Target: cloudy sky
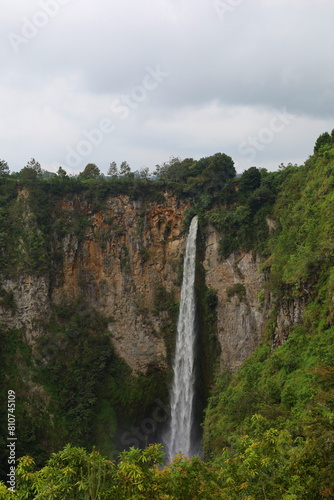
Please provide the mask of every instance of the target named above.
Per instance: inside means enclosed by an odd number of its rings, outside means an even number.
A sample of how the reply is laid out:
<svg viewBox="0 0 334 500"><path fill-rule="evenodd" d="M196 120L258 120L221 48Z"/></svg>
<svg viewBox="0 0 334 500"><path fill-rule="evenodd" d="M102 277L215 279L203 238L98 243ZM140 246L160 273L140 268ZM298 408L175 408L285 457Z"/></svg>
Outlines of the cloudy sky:
<svg viewBox="0 0 334 500"><path fill-rule="evenodd" d="M303 163L312 152L315 140L321 133L334 129L334 29L334 0L10 0L1 5L0 158L7 160L12 171L20 170L34 156L46 170L56 171L61 164L70 173L81 172L87 163L94 162L105 173L111 161L127 161L133 170L146 166L152 168L173 156L199 158L222 151L232 157L239 172L254 165L274 171L281 162Z"/></svg>

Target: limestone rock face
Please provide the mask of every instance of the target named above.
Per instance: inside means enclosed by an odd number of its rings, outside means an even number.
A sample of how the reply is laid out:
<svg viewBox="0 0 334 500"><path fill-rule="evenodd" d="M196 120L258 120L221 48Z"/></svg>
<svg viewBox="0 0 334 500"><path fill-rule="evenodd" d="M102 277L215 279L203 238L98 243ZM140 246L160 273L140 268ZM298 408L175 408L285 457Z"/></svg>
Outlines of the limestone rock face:
<svg viewBox="0 0 334 500"><path fill-rule="evenodd" d="M293 300L289 300L283 299L278 309L276 326L274 334L273 343L273 348L279 347L281 345L286 341L289 335L290 328L302 322L304 312L305 308L305 300L302 298Z"/></svg>
<svg viewBox="0 0 334 500"><path fill-rule="evenodd" d="M175 300L180 298L180 279L186 235L183 231L184 213L189 204L166 194L163 203L132 201L126 196L110 197L101 209L93 210L89 203L76 196L62 201L61 206L64 222L73 223L79 215L86 223L76 231L64 231L61 236L52 235L53 252L62 256L61 267L53 277L21 275L15 278L1 277L1 293L11 298L11 307L0 297L0 322L8 329L22 329L27 343L34 347L36 340L44 335L54 306L80 300L106 317L109 323L110 340L117 354L125 360L132 369L134 374L143 374L167 369L166 313L160 306L159 290L163 289L167 293L173 291ZM254 351L261 339L268 319L271 298L265 291L265 276L259 272L260 259L254 252L231 254L226 260L219 256L219 233L211 226L205 229L206 248L203 265L206 271L206 285L216 291L218 300L217 311L218 338L221 348L221 367L236 371L244 360ZM283 302L278 307L277 324L272 347L280 346L286 339L290 328L302 320L304 305L302 301Z"/></svg>
<svg viewBox="0 0 334 500"><path fill-rule="evenodd" d="M273 305L273 297L266 291L265 280L265 274L260 272L261 258L253 252L232 254L226 259L222 259L219 255L219 242L220 236L214 228L207 227L206 248L204 266L206 270L206 276L207 286L215 290L218 298L217 314L218 330L218 338L221 349L221 369L228 369L233 372L237 371L243 361L254 352L262 338L269 318L270 310ZM272 348L277 348L287 340L291 328L302 322L306 302L301 298L293 300L282 300L278 306L276 313L276 325L273 335Z"/></svg>
<svg viewBox="0 0 334 500"><path fill-rule="evenodd" d="M80 234L69 232L60 238L53 234L53 249L63 256L62 268L54 278L24 275L13 278L1 277L2 294L10 295L13 308L0 302L0 320L7 329L23 329L26 342L33 347L37 339L45 334L53 305L70 303L80 299L109 319L110 338L117 354L123 358L136 374L167 368L166 340L161 332L165 316L163 312L155 313L157 290L174 291L175 301L180 297L179 269L185 244L185 236L183 232L183 215L188 205L166 195L164 202L145 204L129 200L126 195L108 199L103 210L93 212L88 203L77 197L62 201L62 211L68 221L72 221L79 215L86 218L86 225Z"/></svg>
<svg viewBox="0 0 334 500"><path fill-rule="evenodd" d="M6 329L24 329L25 337L26 342L32 345L34 344L34 340L43 334L44 330L42 323L47 322L50 315L49 278L44 276L40 277L32 276L23 274L15 279L9 278L2 278L1 285L3 291L12 296L13 307L6 307L0 304L0 322L6 325Z"/></svg>
<svg viewBox="0 0 334 500"><path fill-rule="evenodd" d="M95 212L91 217L90 226L81 242L73 235L68 235L59 243L64 254L63 279L52 291L52 301L56 303L73 300L80 297L106 317L110 318L109 327L112 342L117 354L125 360L135 373L147 373L150 369L161 370L167 368L165 340L161 332L162 318L153 313L157 291L161 287L168 291L174 290L177 300L180 291L177 282L180 257L185 244L185 236L182 231L183 225L183 215L187 205L172 197L167 197L164 203L152 203L145 207L139 202L130 201L127 195L109 199L103 211ZM67 208L70 218L72 211L70 204ZM79 211L85 211L88 207L82 206Z"/></svg>
<svg viewBox="0 0 334 500"><path fill-rule="evenodd" d="M232 254L226 259L220 258L218 249L220 236L214 228L210 227L207 230L207 239L204 265L206 272L207 286L217 291L218 303L217 309L218 331L218 337L221 348L221 357L222 369L227 368L235 372L244 360L255 350L261 338L267 319L267 314L261 299L264 287L264 277L259 271L260 259L253 252L238 254Z"/></svg>

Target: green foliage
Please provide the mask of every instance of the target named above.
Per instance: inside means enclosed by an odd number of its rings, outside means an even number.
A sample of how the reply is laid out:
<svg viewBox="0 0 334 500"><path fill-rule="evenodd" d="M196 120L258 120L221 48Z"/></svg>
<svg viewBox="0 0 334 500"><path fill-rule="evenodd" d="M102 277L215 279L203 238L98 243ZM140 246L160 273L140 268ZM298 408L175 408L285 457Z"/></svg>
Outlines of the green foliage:
<svg viewBox="0 0 334 500"><path fill-rule="evenodd" d="M270 355L270 350L262 347L249 359L230 383L221 386L222 390L212 397L207 412L205 427L204 441L207 454L213 453L217 458L222 475L231 487L230 498L248 498L247 494L257 499L264 492L270 499L270 495L282 495L278 498L301 498L310 499L322 497L321 493L326 491L331 498L334 493L332 489L333 479L332 454L334 449L333 388L333 368L326 366L322 369L311 368L318 366L322 349L319 348L319 336L306 336L302 329L297 329L285 345ZM222 462L219 457L223 446L227 447ZM333 351L328 338L326 344L328 354Z"/></svg>
<svg viewBox="0 0 334 500"><path fill-rule="evenodd" d="M333 147L334 143L334 128L331 134L331 135L327 132L324 133L320 135L316 141L314 148L314 153L323 153L328 149Z"/></svg>
<svg viewBox="0 0 334 500"><path fill-rule="evenodd" d="M0 160L0 177L3 176L5 176L9 174L9 167L6 161L2 160Z"/></svg>
<svg viewBox="0 0 334 500"><path fill-rule="evenodd" d="M243 195L249 194L259 188L261 184L261 174L259 169L255 167L252 167L247 170L244 171L240 179L239 184L239 188Z"/></svg>
<svg viewBox="0 0 334 500"><path fill-rule="evenodd" d="M116 444L116 433L118 424L121 420L123 425L129 427L145 415L154 398L158 385L163 382L155 376L144 379L132 377L130 369L113 352L107 330L108 319L103 317L93 310L88 308L84 301L80 300L75 304L60 305L57 309L57 315L48 327L49 336L41 341L40 349L42 357L48 359L48 364L42 369L43 385L47 387L57 405L53 410L56 422L61 426L62 431L57 433L57 439L60 443L70 439L77 444L88 446L95 442L108 454ZM101 426L102 422L109 428L107 443L105 431ZM68 351L73 354L68 357Z"/></svg>
<svg viewBox="0 0 334 500"><path fill-rule="evenodd" d="M334 357L334 327L324 318L332 318L332 304L325 298L332 295L333 280L331 275L324 279L319 275L321 284L314 299L306 307L304 323L292 330L286 343L272 352L269 345L264 343L244 364L231 381L226 383L226 377L217 383L218 389L211 397L206 415L204 430L205 454L219 456L223 447L232 450L226 456L231 468L228 472L223 467L223 474L228 473L235 489L230 498L242 498L243 493L257 498L261 493L261 487L269 499L271 494L281 494L280 498L312 498L333 497L333 470L331 457L334 447L333 389ZM284 438L272 457L268 455L266 439L271 428L278 439ZM240 440L240 435L247 435L246 440ZM266 464L267 469L263 469L261 464Z"/></svg>
<svg viewBox="0 0 334 500"><path fill-rule="evenodd" d="M262 498L278 498L286 500L333 498L333 480L332 464L328 462L326 469L327 477L319 471L318 462L328 457L328 453L314 447L322 443L294 437L289 431L270 427L268 420L260 415L254 415L251 420L253 436L242 436L237 442L233 456L224 449L209 465L196 457L189 459L180 455L176 456L172 462L163 468L163 451L161 445L153 445L143 450L132 448L128 451L121 453L117 463L106 460L95 449L90 453L83 449L68 445L61 451L52 455L45 467L37 471L33 461L29 456L20 459L17 471L17 489L15 493L8 494L4 485L0 483L1 498L9 498L31 500L162 500L256 500Z"/></svg>
<svg viewBox="0 0 334 500"><path fill-rule="evenodd" d="M7 498L31 500L146 500L193 500L197 499L212 500L228 497L220 496L224 491L220 485L220 479L216 470L205 465L199 458L189 459L178 455L171 464L161 470L164 459L162 445L154 444L143 450L132 448L126 452L122 452L117 463L111 462L105 459L95 450L89 453L84 449L68 445L62 450L52 455L44 468L36 470L34 462L30 457L24 457L20 460L17 470L17 491L9 496L4 485L0 483L1 498Z"/></svg>
<svg viewBox="0 0 334 500"><path fill-rule="evenodd" d="M157 284L154 291L153 306L152 313L155 315L160 317L161 327L161 332L163 336L167 350L167 354L169 362L171 361L174 350L176 330L177 328L177 321L179 309L179 303L175 299L175 292L173 289L169 291L161 284Z"/></svg>
<svg viewBox="0 0 334 500"><path fill-rule="evenodd" d="M206 223L210 223L221 233L220 248L221 255L226 258L233 252L240 250L247 251L253 250L261 254L267 254L267 242L269 234L268 224L266 218L272 214L273 207L280 184L283 178L283 174L279 172L268 173L265 169L259 170L255 167L252 167L245 171L238 182L234 186L234 194L229 196L227 205L223 208L219 207L206 212L204 216Z"/></svg>
<svg viewBox="0 0 334 500"><path fill-rule="evenodd" d="M100 171L96 164L90 163L91 164L87 164L84 170L80 175L83 179L98 179L100 176Z"/></svg>
<svg viewBox="0 0 334 500"><path fill-rule="evenodd" d="M73 500L96 500L105 498L105 490L110 488L114 467L113 463L103 458L100 454L95 451L88 453L85 449L67 445L64 449L52 455L48 461L46 466L36 472L33 460L28 457L23 457L20 461L17 471L17 480L18 484L17 493L19 498L42 500L62 500L66 499Z"/></svg>
<svg viewBox="0 0 334 500"><path fill-rule="evenodd" d="M36 181L37 178L41 178L42 176L42 171L40 163L33 158L27 163L27 164L20 172L20 179L23 181Z"/></svg>
<svg viewBox="0 0 334 500"><path fill-rule="evenodd" d="M243 206L249 208L236 216L236 212L215 210L209 213L209 221L228 233L230 240L223 239L227 254L233 248L246 248L241 229L261 208L262 202L273 204L267 189L275 194L276 202L269 213L276 226L272 234L264 239L264 252L269 257L263 268L268 279L268 289L272 295L273 313L267 328L268 344L264 342L231 379L226 373L218 381L207 408L204 426L204 449L207 457L215 456L215 462L231 499L248 498L267 498L304 499L333 498L334 409L333 405L334 335L333 297L334 289L333 236L334 232L333 193L334 179L333 174L334 144L329 134L325 134L317 140L314 155L301 167L289 165L273 176L261 173L261 186L256 188L257 173L252 168L247 172L246 187L240 181L240 190L243 197ZM278 307L288 308L293 306L295 300L304 305L305 311L300 325L290 329L288 339L284 345L272 352L271 346Z"/></svg>
<svg viewBox="0 0 334 500"><path fill-rule="evenodd" d="M334 230L333 205L334 192L332 188L334 180L332 162L326 160L320 155L309 159L303 167L291 169L283 185L274 210L274 219L279 221L279 227L269 242L269 247L271 254L269 263L271 272L271 282L273 289L277 292L285 287L294 289L294 295L301 292L305 287L309 288L314 286L321 272L328 271L334 254L332 235Z"/></svg>
<svg viewBox="0 0 334 500"><path fill-rule="evenodd" d="M166 467L162 472L162 482L166 496L158 497L172 500L182 500L205 499L209 500L222 499L223 490L219 476L213 468L205 464L197 457L189 459L181 455L179 455L174 458L173 462Z"/></svg>
<svg viewBox="0 0 334 500"><path fill-rule="evenodd" d="M12 310L13 312L16 310L16 306L14 298L14 294L13 291L6 292L5 290L1 288L0 291L0 306L4 307L6 309Z"/></svg>
<svg viewBox="0 0 334 500"><path fill-rule="evenodd" d="M230 298L236 295L241 303L246 297L246 291L245 286L240 283L238 283L234 285L227 289L227 297Z"/></svg>
<svg viewBox="0 0 334 500"><path fill-rule="evenodd" d="M108 176L117 177L118 173L117 165L115 161L113 161L112 163L111 161L107 174Z"/></svg>
<svg viewBox="0 0 334 500"><path fill-rule="evenodd" d="M188 158L182 161L178 158L173 157L167 162L160 166L158 165L155 173L158 180L166 187L172 190L179 196L190 196L197 201L203 193L210 196L210 202L217 198L224 187L235 177L236 173L233 160L225 154L217 153L215 155L201 159L197 161Z"/></svg>
<svg viewBox="0 0 334 500"><path fill-rule="evenodd" d="M14 391L16 396L16 403L15 412L17 433L20 437L17 443L17 457L26 453L32 453L38 458L38 462L41 463L46 459L47 455L40 442L46 439L50 425L50 421L45 410L45 402L42 395L38 390L33 397L27 395L31 389L32 383L31 379L33 372L32 356L31 349L23 342L23 330L8 330L4 329L3 325L0 325L0 340L1 344L0 357L0 378L1 382L0 391L0 396L2 401L7 401L7 392L9 389ZM6 406L4 403L0 409L0 461L0 473L2 477L8 472L7 467L6 444L5 440L7 435L6 425L7 419Z"/></svg>
<svg viewBox="0 0 334 500"><path fill-rule="evenodd" d="M106 456L113 454L118 446L124 447L121 437L123 433L140 424L156 407L155 398L167 399L167 388L166 375L153 366L151 372L144 376L134 377L126 363L117 357L112 349L107 326L110 319L102 317L81 299L74 303L65 303L57 306L49 324L45 325L46 333L35 347L33 364L31 351L22 340L22 331L0 331L2 349L0 358L1 364L0 375L2 380L10 380L10 388L16 391L17 399L16 417L19 439L18 454L32 454L39 465L45 461L48 451L58 449L70 440L76 445L89 447L95 443ZM5 415L1 410L1 430L4 431ZM1 396L5 399L6 384L1 384ZM6 449L5 444L1 449L1 459L5 465L4 453ZM36 387L33 398L29 396L32 386Z"/></svg>

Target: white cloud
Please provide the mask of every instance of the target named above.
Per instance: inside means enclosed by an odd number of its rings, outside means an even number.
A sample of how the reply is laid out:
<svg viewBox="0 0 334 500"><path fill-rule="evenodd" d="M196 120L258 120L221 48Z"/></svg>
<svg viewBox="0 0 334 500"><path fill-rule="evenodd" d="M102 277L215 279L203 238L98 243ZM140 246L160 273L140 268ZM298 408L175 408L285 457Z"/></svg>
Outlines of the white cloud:
<svg viewBox="0 0 334 500"><path fill-rule="evenodd" d="M15 169L21 168L32 155L45 165L58 165L65 161L67 146L75 147L82 138L82 130L93 130L105 117L115 122L115 128L76 169L83 169L86 161L94 161L106 169L110 161L127 159L133 167L153 166L173 155L200 157L220 151L231 155L242 169L250 167L246 158L238 153L238 145L263 129L275 110L285 109L295 116L293 123L256 154L255 162L273 169L282 161L303 161L311 152L318 134L333 128L334 68L332 61L334 3L329 0L268 0L240 1L221 21L214 7L214 1L188 0L113 0L80 0L17 0L3 5L0 25L3 35L0 51L2 70L0 78L0 102L1 106L0 135L1 156ZM123 122L110 111L111 103L142 83L148 66L157 67L170 74ZM15 52L8 41L8 33L21 34L26 18L32 23L41 9L42 2L59 3L57 13Z"/></svg>

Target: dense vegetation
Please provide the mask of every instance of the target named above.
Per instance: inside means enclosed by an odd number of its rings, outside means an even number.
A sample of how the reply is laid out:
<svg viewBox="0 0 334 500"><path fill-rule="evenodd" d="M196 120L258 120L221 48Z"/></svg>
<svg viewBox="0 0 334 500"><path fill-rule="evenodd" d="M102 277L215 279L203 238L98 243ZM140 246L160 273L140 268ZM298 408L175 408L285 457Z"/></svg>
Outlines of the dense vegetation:
<svg viewBox="0 0 334 500"><path fill-rule="evenodd" d="M210 397L204 421L204 460L179 457L163 468L163 452L158 444L142 450L133 449L122 453L117 462L109 462L100 453L70 446L51 456L44 468L36 468L31 458L22 458L17 469L17 492L12 494L0 489L3 498L34 499L139 499L184 500L189 499L256 500L260 499L311 500L334 497L334 227L334 132L322 134L317 140L313 155L300 167L289 165L272 173L252 167L237 179L230 158L219 154L199 161L175 159L158 168L154 179L127 175L104 179L87 179L55 178L34 181L34 186L57 196L75 190L99 203L114 190L135 196L147 196L157 199L162 190L167 189L193 201L186 215L185 228L194 213L198 213L202 226L211 222L221 233L221 255L226 258L233 251L253 249L262 255L267 286L263 298L263 307L270 307L266 336L254 354L248 358L236 375L225 372L219 375ZM287 340L281 347L274 349L273 342L277 312L283 305L300 304L305 310L302 322L286 332ZM15 203L17 184L23 182L5 173L2 180L2 216L7 217ZM216 294L207 289L201 311L209 317L210 335L214 335ZM1 225L3 245L11 244L5 228ZM10 297L2 296L0 300L13 307ZM243 294L241 287L230 290L230 294ZM99 359L94 383L99 385ZM57 369L48 376L51 382L57 375ZM72 391L77 392L82 381L78 380ZM25 347L20 344L17 348L23 357ZM70 314L75 317L81 313L74 308ZM59 310L56 324L63 320ZM106 352L104 362L113 356ZM103 320L95 318L100 324L103 332ZM268 220L273 228L269 235ZM94 350L90 361L94 366Z"/></svg>
<svg viewBox="0 0 334 500"><path fill-rule="evenodd" d="M265 253L269 257L262 266L268 277L268 290L271 294L271 317L263 343L232 379L227 373L221 375L209 403L205 420L204 443L206 456L219 462L222 448L229 450L228 464L238 475L239 487L243 486L245 498L334 498L334 427L334 324L333 320L334 224L334 150L333 135L325 134L317 140L314 155L301 167L288 167L283 171L284 178L272 212L277 228L266 243ZM297 303L305 305L303 322L290 330L286 344L272 351L276 312L282 305Z"/></svg>

